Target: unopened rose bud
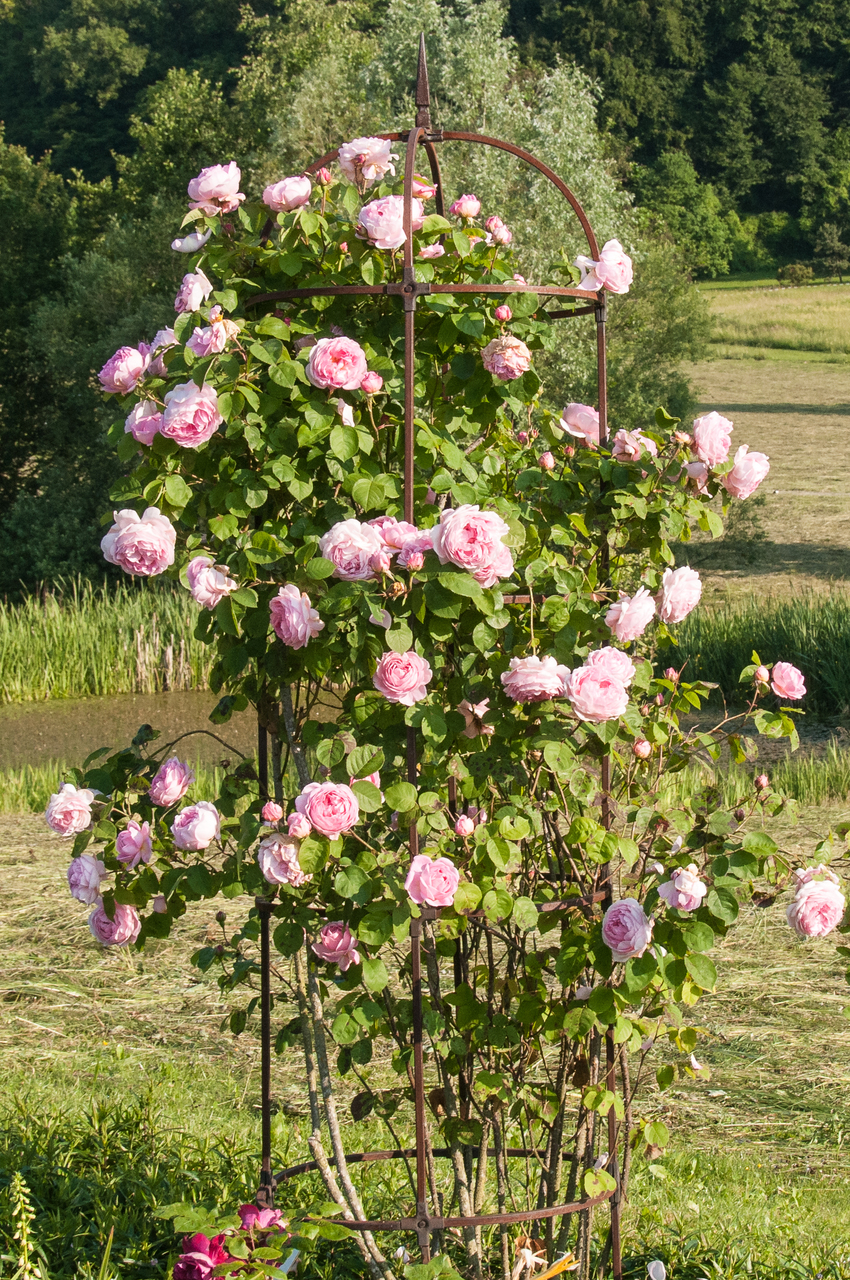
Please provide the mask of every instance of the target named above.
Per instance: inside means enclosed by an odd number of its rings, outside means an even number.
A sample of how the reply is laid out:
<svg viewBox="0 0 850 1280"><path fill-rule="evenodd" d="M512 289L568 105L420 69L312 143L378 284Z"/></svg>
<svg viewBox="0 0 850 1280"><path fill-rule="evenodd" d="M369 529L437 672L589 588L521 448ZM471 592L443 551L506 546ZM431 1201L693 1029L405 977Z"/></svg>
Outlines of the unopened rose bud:
<svg viewBox="0 0 850 1280"><path fill-rule="evenodd" d="M371 569L376 573L383 576L389 574L391 570L391 560L389 554L384 551L374 553L371 557L369 562Z"/></svg>
<svg viewBox="0 0 850 1280"><path fill-rule="evenodd" d="M226 914L223 910L219 910L216 914L215 918L217 923L221 925L225 923L227 918Z"/></svg>
<svg viewBox="0 0 850 1280"><path fill-rule="evenodd" d="M411 552L407 559L407 569L414 572L421 570L424 565L424 555L420 552Z"/></svg>
<svg viewBox="0 0 850 1280"><path fill-rule="evenodd" d="M155 896L152 902L152 908L155 913L162 914L167 913L168 908L165 896L160 894Z"/></svg>
<svg viewBox="0 0 850 1280"><path fill-rule="evenodd" d="M634 756L640 759L648 759L652 753L652 747L649 741L645 739L637 739L634 743L632 749Z"/></svg>
<svg viewBox="0 0 850 1280"><path fill-rule="evenodd" d="M320 185L327 186L331 184L332 178L330 171L325 167L321 167L317 172L315 176L317 181Z"/></svg>
<svg viewBox="0 0 850 1280"><path fill-rule="evenodd" d="M746 815L745 810L741 807L739 807L734 810L734 816L737 822L741 822L745 819Z"/></svg>
<svg viewBox="0 0 850 1280"><path fill-rule="evenodd" d="M436 503L437 496L435 492L430 486L427 490L425 499L426 503L432 505Z"/></svg>
<svg viewBox="0 0 850 1280"><path fill-rule="evenodd" d="M290 836L296 839L305 839L311 834L312 828L311 824L305 815L296 812L289 815L287 819L288 832Z"/></svg>
<svg viewBox="0 0 850 1280"><path fill-rule="evenodd" d="M261 811L261 815L265 823L274 824L280 821L284 817L284 812L281 806L273 801L268 801L263 807Z"/></svg>
<svg viewBox="0 0 850 1280"><path fill-rule="evenodd" d="M473 834L475 827L474 823L468 816L462 815L457 818L454 829L456 834L461 837L466 838Z"/></svg>
<svg viewBox="0 0 850 1280"><path fill-rule="evenodd" d="M225 948L224 948L223 944L219 944L214 948L214 952L217 957L223 957Z"/></svg>
<svg viewBox="0 0 850 1280"><path fill-rule="evenodd" d="M347 241L342 241L339 246L340 251L343 255L348 253L348 246Z"/></svg>
<svg viewBox="0 0 850 1280"><path fill-rule="evenodd" d="M660 706L664 704L664 697L663 693L658 693L655 697L656 704Z"/></svg>
<svg viewBox="0 0 850 1280"><path fill-rule="evenodd" d="M679 677L679 673L675 668L669 667L664 671L665 678L674 683L678 683Z"/></svg>
<svg viewBox="0 0 850 1280"><path fill-rule="evenodd" d="M508 323L511 319L513 314L511 309L508 305L502 304L495 309L495 316L497 320L503 323Z"/></svg>
<svg viewBox="0 0 850 1280"><path fill-rule="evenodd" d="M390 824L391 830L398 831L399 825L399 811L394 811L391 815Z"/></svg>
<svg viewBox="0 0 850 1280"><path fill-rule="evenodd" d="M318 768L319 775L326 778L330 775L331 769L329 766L324 765L320 765Z"/></svg>
<svg viewBox="0 0 850 1280"><path fill-rule="evenodd" d="M651 710L651 704L645 703L640 705L640 711L641 715L645 716L649 714Z"/></svg>
<svg viewBox="0 0 850 1280"><path fill-rule="evenodd" d="M520 444L524 445L528 442L529 438L528 432L524 431L519 431L517 434L517 439Z"/></svg>
<svg viewBox="0 0 850 1280"><path fill-rule="evenodd" d="M572 458L575 454L575 447L571 445L567 445L564 449L565 456L568 458Z"/></svg>
<svg viewBox="0 0 850 1280"><path fill-rule="evenodd" d="M755 682L768 684L769 678L769 671L767 667L763 665L759 665L754 674Z"/></svg>
<svg viewBox="0 0 850 1280"><path fill-rule="evenodd" d="M691 435L685 432L679 431L673 432L673 439L677 442L684 445L689 445L693 443L693 439Z"/></svg>
<svg viewBox="0 0 850 1280"><path fill-rule="evenodd" d="M368 371L363 378L360 389L368 396L376 394L382 389L383 383L383 378L376 371Z"/></svg>
<svg viewBox="0 0 850 1280"><path fill-rule="evenodd" d="M759 791L766 790L769 785L769 776L762 774L755 777L754 782L755 789Z"/></svg>
<svg viewBox="0 0 850 1280"><path fill-rule="evenodd" d="M538 458L538 464L543 470L548 471L554 470L556 464L555 459L551 452L547 451Z"/></svg>

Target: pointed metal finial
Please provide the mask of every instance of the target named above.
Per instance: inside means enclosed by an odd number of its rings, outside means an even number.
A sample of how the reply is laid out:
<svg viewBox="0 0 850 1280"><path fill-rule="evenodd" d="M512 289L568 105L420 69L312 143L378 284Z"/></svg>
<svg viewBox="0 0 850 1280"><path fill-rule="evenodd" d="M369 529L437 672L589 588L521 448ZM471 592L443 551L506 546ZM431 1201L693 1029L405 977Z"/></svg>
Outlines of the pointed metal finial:
<svg viewBox="0 0 850 1280"><path fill-rule="evenodd" d="M415 125L431 131L430 106L430 93L427 67L425 41L424 33L420 33L417 76L415 99L417 110Z"/></svg>

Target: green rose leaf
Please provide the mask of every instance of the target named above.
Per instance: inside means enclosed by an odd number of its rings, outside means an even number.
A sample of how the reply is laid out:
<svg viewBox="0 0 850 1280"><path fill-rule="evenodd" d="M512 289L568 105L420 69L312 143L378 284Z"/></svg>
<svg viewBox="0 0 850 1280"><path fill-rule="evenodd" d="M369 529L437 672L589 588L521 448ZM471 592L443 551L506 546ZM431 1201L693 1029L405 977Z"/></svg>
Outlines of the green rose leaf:
<svg viewBox="0 0 850 1280"><path fill-rule="evenodd" d="M370 959L364 957L362 961L363 982L369 991L377 993L385 989L389 982L389 976L385 964L380 958Z"/></svg>

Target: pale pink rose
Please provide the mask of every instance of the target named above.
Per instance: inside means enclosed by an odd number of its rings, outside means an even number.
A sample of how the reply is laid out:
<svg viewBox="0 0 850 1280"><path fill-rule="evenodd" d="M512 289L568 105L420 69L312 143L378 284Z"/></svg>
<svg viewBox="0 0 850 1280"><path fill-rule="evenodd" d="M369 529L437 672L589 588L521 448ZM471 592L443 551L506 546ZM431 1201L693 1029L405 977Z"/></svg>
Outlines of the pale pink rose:
<svg viewBox="0 0 850 1280"><path fill-rule="evenodd" d="M361 382L360 388L366 395L371 396L380 392L383 386L383 378L376 371L368 371Z"/></svg>
<svg viewBox="0 0 850 1280"><path fill-rule="evenodd" d="M77 789L73 784L65 783L60 786L59 792L51 795L45 813L45 819L51 830L63 836L75 835L89 828L92 820L91 805L95 797L95 792L87 789Z"/></svg>
<svg viewBox="0 0 850 1280"><path fill-rule="evenodd" d="M701 596L702 586L698 573L686 565L675 570L669 568L664 571L661 587L655 597L659 617L666 623L679 623L697 606Z"/></svg>
<svg viewBox="0 0 850 1280"><path fill-rule="evenodd" d="M151 903L152 909L155 913L162 914L166 914L168 910L167 901L165 896L161 894L154 897Z"/></svg>
<svg viewBox="0 0 850 1280"><path fill-rule="evenodd" d="M769 775L761 774L754 777L754 785L757 791L765 790L769 785Z"/></svg>
<svg viewBox="0 0 850 1280"><path fill-rule="evenodd" d="M417 904L435 907L446 907L452 905L459 883L459 873L450 859L443 857L433 861L425 855L418 855L413 858L405 883L405 888L410 898Z"/></svg>
<svg viewBox="0 0 850 1280"><path fill-rule="evenodd" d="M631 260L617 239L606 242L600 253L599 259L595 261L584 255L578 256L574 263L581 269L582 277L577 287L584 290L595 291L604 288L615 294L624 294L628 292L633 279L633 268Z"/></svg>
<svg viewBox="0 0 850 1280"><path fill-rule="evenodd" d="M769 459L765 454L758 452L749 453L748 445L742 445L735 453L733 469L723 477L723 485L731 495L741 500L746 499L758 488L769 472Z"/></svg>
<svg viewBox="0 0 850 1280"><path fill-rule="evenodd" d="M275 212L287 212L307 204L310 198L312 190L312 185L309 177L303 174L288 177L265 188L262 197L264 204Z"/></svg>
<svg viewBox="0 0 850 1280"><path fill-rule="evenodd" d="M821 880L810 879L798 885L794 899L787 909L787 919L789 924L800 937L824 937L842 922L846 905L845 897L833 879Z"/></svg>
<svg viewBox="0 0 850 1280"><path fill-rule="evenodd" d="M370 579L375 576L370 562L372 557L383 549L384 544L377 530L369 524L362 524L353 518L336 524L319 539L320 555L335 565L334 577L349 581Z"/></svg>
<svg viewBox="0 0 850 1280"><path fill-rule="evenodd" d="M600 668L586 665L572 672L567 687L567 695L578 718L593 723L601 723L622 716L628 704L628 691L621 681L610 677Z"/></svg>
<svg viewBox="0 0 850 1280"><path fill-rule="evenodd" d="M197 252L206 245L212 235L212 227L204 231L197 229L182 237L173 239L170 246L173 251L185 254L191 254Z"/></svg>
<svg viewBox="0 0 850 1280"><path fill-rule="evenodd" d="M182 447L197 448L207 442L215 433L223 420L218 408L218 400L216 390L208 384L199 387L193 382L179 384L165 395L165 408L160 429L162 435L173 440Z"/></svg>
<svg viewBox="0 0 850 1280"><path fill-rule="evenodd" d="M660 885L658 889L659 894L670 906L685 912L697 910L708 891L707 885L699 878L698 869L695 864L691 864L686 868L672 871L670 880Z"/></svg>
<svg viewBox="0 0 850 1280"><path fill-rule="evenodd" d="M237 582L227 576L223 570L216 567L210 556L200 555L193 558L189 563L186 570L187 578L192 596L202 608L214 609L218 603L237 588Z"/></svg>
<svg viewBox="0 0 850 1280"><path fill-rule="evenodd" d="M174 308L176 312L181 313L198 311L203 302L208 298L214 287L202 270L198 268L195 272L184 275L182 283L174 302Z"/></svg>
<svg viewBox="0 0 850 1280"><path fill-rule="evenodd" d="M317 610L313 608L309 596L299 591L298 587L287 583L269 603L271 621L274 632L283 643L294 649L303 648L324 629L325 624L321 621Z"/></svg>
<svg viewBox="0 0 850 1280"><path fill-rule="evenodd" d="M155 507L148 507L140 518L135 511L125 509L114 513L115 522L101 541L101 546L105 560L120 567L127 573L137 576L155 576L160 574L174 562L176 538L176 531L166 517Z"/></svg>
<svg viewBox="0 0 850 1280"><path fill-rule="evenodd" d="M513 313L510 307L505 304L503 304L496 307L494 314L496 319L502 323L506 323L510 321Z"/></svg>
<svg viewBox="0 0 850 1280"><path fill-rule="evenodd" d="M370 566L378 577L388 575L391 571L392 566L390 556L385 549L373 555L370 560Z"/></svg>
<svg viewBox="0 0 850 1280"><path fill-rule="evenodd" d="M391 161L397 158L397 154L392 152L392 141L377 137L361 137L344 144L339 148L338 159L343 176L350 182L362 187L370 185L380 180L388 173L395 175L395 168Z"/></svg>
<svg viewBox="0 0 850 1280"><path fill-rule="evenodd" d="M298 887L310 881L312 876L303 872L298 859L299 845L297 840L292 837L275 833L261 840L258 850L257 861L263 876L268 883Z"/></svg>
<svg viewBox="0 0 850 1280"><path fill-rule="evenodd" d="M184 797L195 780L194 772L188 765L183 763L175 756L164 761L151 782L148 794L152 803L162 807L169 807Z"/></svg>
<svg viewBox="0 0 850 1280"><path fill-rule="evenodd" d="M191 203L189 209L200 209L209 216L234 211L246 197L238 190L241 180L241 171L235 162L231 161L226 165L214 165L203 169L198 176L189 182L187 189Z"/></svg>
<svg viewBox="0 0 850 1280"><path fill-rule="evenodd" d="M622 595L618 601L611 605L605 616L605 623L619 641L623 643L631 642L641 636L655 615L656 609L655 602L646 587L640 587L633 597Z"/></svg>
<svg viewBox="0 0 850 1280"><path fill-rule="evenodd" d="M367 360L362 347L355 341L345 337L333 337L319 340L312 346L306 368L306 373L309 380L315 387L353 390L359 388L367 371Z"/></svg>
<svg viewBox="0 0 850 1280"><path fill-rule="evenodd" d="M837 875L825 864L821 863L816 866L809 866L805 868L797 868L792 872L795 883L795 887L798 888L804 884L808 883L818 876L823 876L832 881L833 884L840 885L840 881Z"/></svg>
<svg viewBox="0 0 850 1280"><path fill-rule="evenodd" d="M100 898L100 886L107 873L104 863L92 855L84 854L72 860L68 868L67 876L70 893L76 900L92 906Z"/></svg>
<svg viewBox="0 0 850 1280"><path fill-rule="evenodd" d="M769 669L763 665L759 665L754 672L754 680L758 683L767 684L770 677Z"/></svg>
<svg viewBox="0 0 850 1280"><path fill-rule="evenodd" d="M322 959L338 965L341 972L346 972L350 966L361 963L361 957L357 949L357 945L347 925L341 921L326 923L321 930L318 941L311 943L311 950Z"/></svg>
<svg viewBox="0 0 850 1280"><path fill-rule="evenodd" d="M267 801L262 808L261 813L264 822L273 825L281 821L284 815L284 810L280 805L273 801Z"/></svg>
<svg viewBox="0 0 850 1280"><path fill-rule="evenodd" d="M613 647L605 647L588 655L586 664L603 673L610 678L617 680L626 687L630 686L635 674L634 662L628 655Z"/></svg>
<svg viewBox="0 0 850 1280"><path fill-rule="evenodd" d="M427 661L412 650L402 654L390 651L383 654L379 660L373 678L373 686L390 702L410 707L428 696L427 685L432 677L432 671Z"/></svg>
<svg viewBox="0 0 850 1280"><path fill-rule="evenodd" d="M422 568L424 564L424 553L433 549L433 530L418 531L405 539L398 554L397 563L399 568L407 568L414 571Z"/></svg>
<svg viewBox="0 0 850 1280"><path fill-rule="evenodd" d="M549 471L553 471L556 465L555 459L552 453L546 450L538 459L538 464L542 470Z"/></svg>
<svg viewBox="0 0 850 1280"><path fill-rule="evenodd" d="M465 504L455 508L443 509L439 524L431 528L433 547L442 565L449 562L469 571L483 587L491 587L498 579L510 577L514 567L512 555L501 539L510 532L509 526L496 512L480 510L478 506Z"/></svg>
<svg viewBox="0 0 850 1280"><path fill-rule="evenodd" d="M698 492L704 493L707 489L707 485L710 474L708 464L698 461L686 464L684 471L687 476L688 480L694 484Z"/></svg>
<svg viewBox="0 0 850 1280"><path fill-rule="evenodd" d="M357 234L366 239L377 248L385 250L392 250L401 246L406 238L403 223L404 201L401 196L389 195L371 202L361 209ZM420 200L413 198L411 202L411 228L413 232L421 230L424 222L424 208Z"/></svg>
<svg viewBox="0 0 850 1280"><path fill-rule="evenodd" d="M421 538L423 536L416 526L392 516L380 516L367 522L379 535L385 547L395 551L402 549L409 540Z"/></svg>
<svg viewBox="0 0 850 1280"><path fill-rule="evenodd" d="M648 759L652 753L652 746L648 740L644 739L636 739L633 745L632 750L633 755L639 759Z"/></svg>
<svg viewBox="0 0 850 1280"><path fill-rule="evenodd" d="M517 379L531 367L531 353L525 344L517 338L509 334L504 334L488 343L481 353L485 369L501 380L505 381Z"/></svg>
<svg viewBox="0 0 850 1280"><path fill-rule="evenodd" d="M221 315L220 308L214 308L210 315L210 325L202 328L195 328L185 344L197 357L202 358L223 352L229 340L235 337L239 331L239 325Z"/></svg>
<svg viewBox="0 0 850 1280"><path fill-rule="evenodd" d="M315 176L318 183L323 186L329 186L332 182L332 177L331 173L327 168L323 166L316 172Z"/></svg>
<svg viewBox="0 0 850 1280"><path fill-rule="evenodd" d="M304 839L310 835L312 831L312 826L305 816L300 813L296 812L289 815L287 819L288 831L290 836L299 840Z"/></svg>
<svg viewBox="0 0 850 1280"><path fill-rule="evenodd" d="M414 174L412 186L412 192L414 196L421 200L427 200L435 197L437 190L437 186L430 181L418 174Z"/></svg>
<svg viewBox="0 0 850 1280"><path fill-rule="evenodd" d="M412 551L408 552L404 552L404 560L403 564L400 556L399 566L408 569L412 572L416 572L422 569L424 565L424 557L422 553L417 551Z"/></svg>
<svg viewBox="0 0 850 1280"><path fill-rule="evenodd" d="M483 724L484 717L489 713L489 697L476 704L470 704L466 698L458 705L457 710L463 715L465 722L465 727L462 731L462 736L469 738L474 738L482 735L491 737L494 731L494 726Z"/></svg>
<svg viewBox="0 0 850 1280"><path fill-rule="evenodd" d="M715 411L694 420L693 429L693 448L698 458L710 467L717 466L727 460L731 447L731 433L733 429L733 423Z"/></svg>
<svg viewBox="0 0 850 1280"><path fill-rule="evenodd" d="M295 801L296 810L305 816L313 828L332 839L352 829L359 820L359 806L356 795L348 785L328 781L321 783L312 782L307 784Z"/></svg>
<svg viewBox="0 0 850 1280"><path fill-rule="evenodd" d="M474 194L464 194L454 201L450 208L450 213L455 216L467 219L475 218L479 214L481 207L481 202Z"/></svg>
<svg viewBox="0 0 850 1280"><path fill-rule="evenodd" d="M150 375L163 378L167 376L167 368L163 358L165 351L176 345L176 337L172 328L164 328L156 333L149 347L150 363L148 369Z"/></svg>
<svg viewBox="0 0 850 1280"><path fill-rule="evenodd" d="M446 249L442 244L436 243L424 247L418 251L417 257L426 260L437 259L445 255Z"/></svg>
<svg viewBox="0 0 850 1280"><path fill-rule="evenodd" d="M634 462L639 460L643 452L647 452L653 456L657 456L657 447L654 441L640 432L631 432L624 430L620 430L615 434L612 444L612 456L619 461Z"/></svg>
<svg viewBox="0 0 850 1280"><path fill-rule="evenodd" d="M486 221L485 225L489 235L488 243L507 245L511 243L513 238L513 234L502 220L496 215L492 215Z"/></svg>
<svg viewBox="0 0 850 1280"><path fill-rule="evenodd" d="M535 703L565 696L570 672L568 667L558 664L552 656L543 657L531 656L523 658L512 658L508 670L501 674L501 682L507 696L516 703Z"/></svg>
<svg viewBox="0 0 850 1280"><path fill-rule="evenodd" d="M454 826L454 830L457 835L463 838L467 838L473 834L475 829L475 824L470 818L465 815L460 815L457 819Z"/></svg>
<svg viewBox="0 0 850 1280"><path fill-rule="evenodd" d="M125 945L136 940L141 928L141 922L135 908L129 905L114 904L114 919L110 920L102 904L99 903L89 917L89 927L93 937L103 945Z"/></svg>
<svg viewBox="0 0 850 1280"><path fill-rule="evenodd" d="M134 820L130 820L125 829L118 834L116 841L117 859L131 867L137 866L139 862L148 863L153 853L150 824L146 821L140 824Z"/></svg>
<svg viewBox="0 0 850 1280"><path fill-rule="evenodd" d="M591 406L575 403L571 403L565 407L559 425L571 435L577 438L583 438L588 444L598 444L600 436L599 412Z"/></svg>
<svg viewBox="0 0 850 1280"><path fill-rule="evenodd" d="M138 442L150 446L161 428L162 414L157 404L152 401L141 401L134 406L125 421L125 432L129 433Z"/></svg>
<svg viewBox="0 0 850 1280"><path fill-rule="evenodd" d="M105 391L115 394L126 394L133 391L148 367L148 355L135 347L124 346L114 353L99 372L98 377Z"/></svg>
<svg viewBox="0 0 850 1280"><path fill-rule="evenodd" d="M650 943L652 934L652 921L646 915L639 902L631 898L625 898L611 905L605 913L602 928L602 937L605 944L610 948L615 962L623 963L630 959L643 955Z"/></svg>
<svg viewBox="0 0 850 1280"><path fill-rule="evenodd" d="M171 827L175 845L179 850L196 851L206 849L212 842L220 840L220 818L218 812L211 802L199 801L179 811Z"/></svg>
<svg viewBox="0 0 850 1280"><path fill-rule="evenodd" d="M794 665L786 662L778 662L772 667L771 688L781 698L791 700L800 699L807 693L803 675Z"/></svg>

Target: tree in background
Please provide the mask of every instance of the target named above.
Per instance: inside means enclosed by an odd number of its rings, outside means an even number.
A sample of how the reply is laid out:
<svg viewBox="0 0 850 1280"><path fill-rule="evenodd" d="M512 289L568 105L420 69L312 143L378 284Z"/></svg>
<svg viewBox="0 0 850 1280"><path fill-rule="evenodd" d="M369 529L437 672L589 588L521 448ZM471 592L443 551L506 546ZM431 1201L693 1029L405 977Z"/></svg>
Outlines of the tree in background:
<svg viewBox="0 0 850 1280"><path fill-rule="evenodd" d="M840 282L843 282L843 274L850 265L850 248L842 241L838 226L826 222L819 230L815 244L815 251L817 258L823 265L830 276L837 274Z"/></svg>
<svg viewBox="0 0 850 1280"><path fill-rule="evenodd" d="M638 203L656 217L673 238L686 265L696 275L713 277L728 274L734 237L728 221L721 213L721 203L712 186L701 182L688 155L681 151L666 151L650 166L635 166L630 180Z"/></svg>

